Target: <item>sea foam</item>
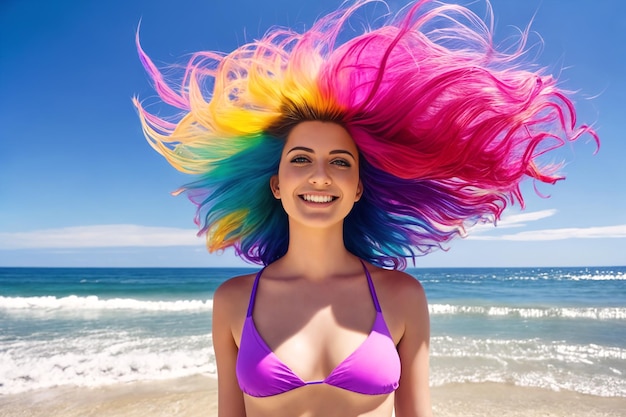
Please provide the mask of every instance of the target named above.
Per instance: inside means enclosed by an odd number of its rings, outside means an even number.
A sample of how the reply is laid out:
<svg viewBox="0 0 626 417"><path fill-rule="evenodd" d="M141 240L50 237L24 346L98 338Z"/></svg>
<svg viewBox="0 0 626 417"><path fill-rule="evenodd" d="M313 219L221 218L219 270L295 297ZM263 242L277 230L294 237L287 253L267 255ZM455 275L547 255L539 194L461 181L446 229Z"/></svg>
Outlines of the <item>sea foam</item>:
<svg viewBox="0 0 626 417"><path fill-rule="evenodd" d="M530 319L556 318L579 319L604 320L626 320L626 308L618 307L547 307L543 308L533 307L481 306L473 306L442 304L430 304L429 309L430 315L473 315L496 316L513 316Z"/></svg>
<svg viewBox="0 0 626 417"><path fill-rule="evenodd" d="M116 310L171 311L212 310L213 300L182 300L162 301L140 300L128 298L120 298L102 299L95 295L87 296L82 296L70 295L63 297L48 296L32 297L10 297L0 296L0 309L9 311L14 310Z"/></svg>
<svg viewBox="0 0 626 417"><path fill-rule="evenodd" d="M198 374L215 375L215 360L210 336L197 337L177 340L173 343L168 338L140 339L128 334L107 334L99 333L77 339L61 338L54 340L16 341L3 344L4 348L0 354L0 395L20 393L31 390L66 385L94 387L124 382L168 379Z"/></svg>

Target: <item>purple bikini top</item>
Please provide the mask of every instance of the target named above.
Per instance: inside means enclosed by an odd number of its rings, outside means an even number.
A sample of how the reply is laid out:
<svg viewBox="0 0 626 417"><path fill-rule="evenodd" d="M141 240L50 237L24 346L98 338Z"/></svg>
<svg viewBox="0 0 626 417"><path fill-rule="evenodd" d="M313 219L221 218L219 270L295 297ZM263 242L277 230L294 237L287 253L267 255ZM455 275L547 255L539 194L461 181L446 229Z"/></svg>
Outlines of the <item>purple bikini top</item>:
<svg viewBox="0 0 626 417"><path fill-rule="evenodd" d="M388 394L397 389L401 371L400 359L394 343L382 314L371 277L367 269L363 264L373 302L376 310L376 317L371 331L365 341L349 356L333 369L325 379L305 382L298 376L273 353L256 329L252 316L259 279L263 270L257 273L252 289L246 318L243 327L236 365L236 373L239 385L243 392L254 397L264 397L277 395L304 386L318 384L325 384L361 394L370 395Z"/></svg>

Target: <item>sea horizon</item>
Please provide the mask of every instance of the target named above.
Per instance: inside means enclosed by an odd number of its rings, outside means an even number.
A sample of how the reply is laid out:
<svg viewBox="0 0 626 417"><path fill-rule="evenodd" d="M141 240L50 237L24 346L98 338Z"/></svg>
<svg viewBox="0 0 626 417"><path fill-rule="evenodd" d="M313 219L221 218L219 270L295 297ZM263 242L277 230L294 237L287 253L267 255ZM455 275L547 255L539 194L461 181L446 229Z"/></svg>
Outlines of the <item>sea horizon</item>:
<svg viewBox="0 0 626 417"><path fill-rule="evenodd" d="M254 265L253 264L240 266L210 266L159 266L149 265L143 266L139 265L131 266L106 266L98 265L90 266L68 265L64 266L58 265L50 266L6 265L0 265L0 269L19 268L44 269L58 269L62 268L73 269L89 268L98 269L133 269L137 268L154 269L250 269L257 270L263 267L260 265ZM619 268L626 267L626 263L622 265L614 264L599 265L571 265L527 266L451 266L407 266L404 270L415 269L508 269L535 269L539 268L543 269L566 268Z"/></svg>

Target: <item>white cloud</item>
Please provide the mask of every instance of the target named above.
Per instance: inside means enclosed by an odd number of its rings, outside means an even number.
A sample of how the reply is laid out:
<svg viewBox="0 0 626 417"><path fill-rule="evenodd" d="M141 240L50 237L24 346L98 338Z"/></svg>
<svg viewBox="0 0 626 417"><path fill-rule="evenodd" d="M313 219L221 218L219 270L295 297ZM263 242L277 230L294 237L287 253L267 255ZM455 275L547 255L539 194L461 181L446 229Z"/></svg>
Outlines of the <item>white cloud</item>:
<svg viewBox="0 0 626 417"><path fill-rule="evenodd" d="M525 212L504 216L494 228L494 224L479 224L469 229L467 238L473 240L488 240L492 241L496 240L513 241L548 241L570 239L618 238L626 238L626 225L605 226L601 227L572 228L549 229L526 231L496 236L489 236L485 233L492 232L504 229L526 227L529 223L553 216L558 212L554 209L549 209L533 212Z"/></svg>
<svg viewBox="0 0 626 417"><path fill-rule="evenodd" d="M539 220L553 216L557 213L557 209L549 209L533 212L528 212L504 216L501 220L497 225L498 229L499 228L522 227L526 225L526 222L531 222Z"/></svg>
<svg viewBox="0 0 626 417"><path fill-rule="evenodd" d="M549 229L530 231L526 231L499 236L488 236L480 235L467 237L473 240L494 240L517 241L549 241L569 239L586 239L609 238L626 238L626 225L620 225L599 227L577 228L571 228Z"/></svg>
<svg viewBox="0 0 626 417"><path fill-rule="evenodd" d="M478 224L468 229L469 234L481 233L491 231L509 228L517 228L526 226L527 223L550 217L557 213L557 209L547 209L549 210L544 210L532 212L526 212L503 216L503 218L498 221L496 227L492 224Z"/></svg>
<svg viewBox="0 0 626 417"><path fill-rule="evenodd" d="M85 226L38 230L27 232L0 233L0 249L44 249L96 248L111 247L156 247L179 246L201 246L205 243L203 238L197 238L195 230L164 227L152 227L120 224L118 225L107 225Z"/></svg>

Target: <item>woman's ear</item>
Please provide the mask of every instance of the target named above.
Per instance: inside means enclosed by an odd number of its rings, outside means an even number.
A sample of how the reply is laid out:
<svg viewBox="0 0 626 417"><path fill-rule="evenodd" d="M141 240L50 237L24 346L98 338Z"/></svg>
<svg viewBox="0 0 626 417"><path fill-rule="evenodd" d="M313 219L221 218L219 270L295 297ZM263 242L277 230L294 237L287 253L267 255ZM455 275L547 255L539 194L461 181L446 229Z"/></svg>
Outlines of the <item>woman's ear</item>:
<svg viewBox="0 0 626 417"><path fill-rule="evenodd" d="M357 187L355 199L354 201L357 202L359 201L362 195L363 191L363 186L361 181L360 179Z"/></svg>
<svg viewBox="0 0 626 417"><path fill-rule="evenodd" d="M273 175L270 179L270 186L272 193L276 199L280 199L280 192L279 188L278 177L277 175Z"/></svg>

